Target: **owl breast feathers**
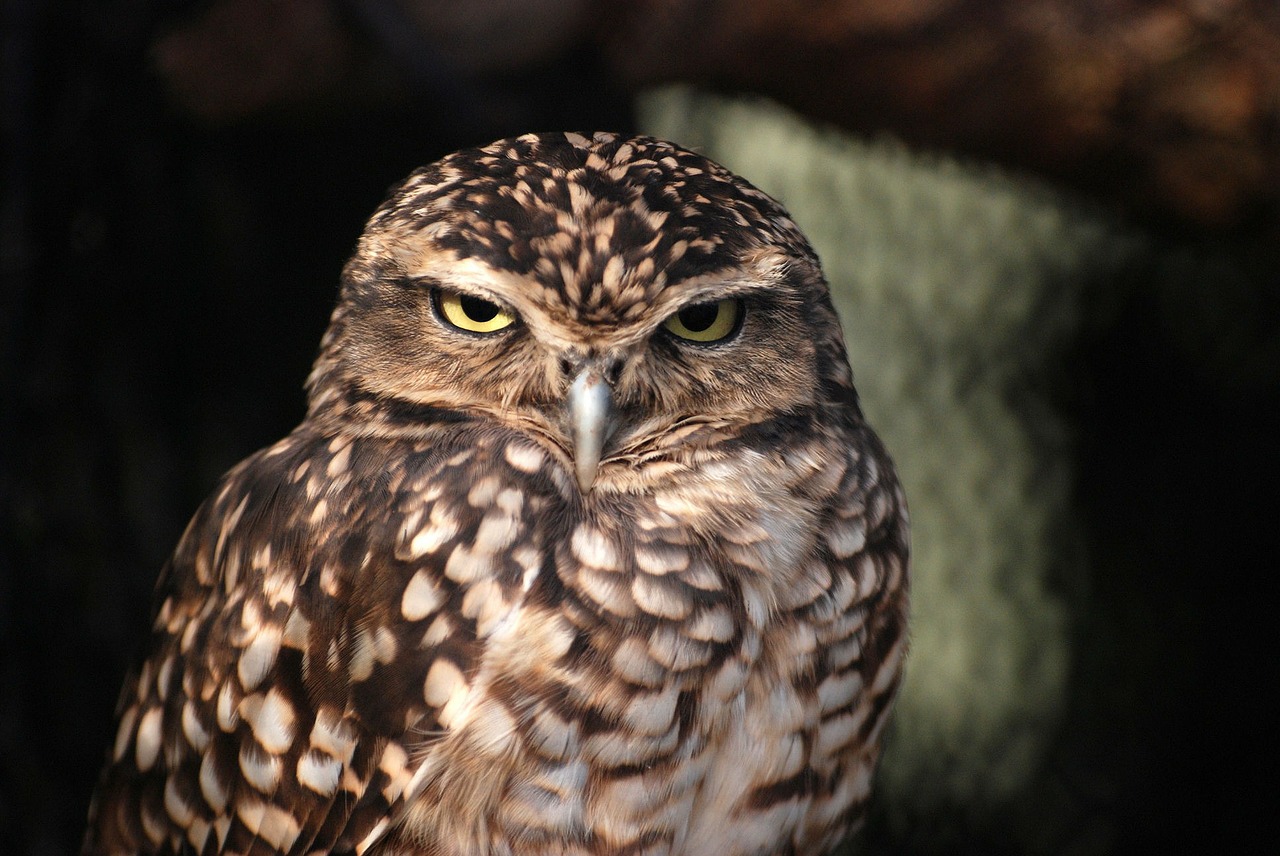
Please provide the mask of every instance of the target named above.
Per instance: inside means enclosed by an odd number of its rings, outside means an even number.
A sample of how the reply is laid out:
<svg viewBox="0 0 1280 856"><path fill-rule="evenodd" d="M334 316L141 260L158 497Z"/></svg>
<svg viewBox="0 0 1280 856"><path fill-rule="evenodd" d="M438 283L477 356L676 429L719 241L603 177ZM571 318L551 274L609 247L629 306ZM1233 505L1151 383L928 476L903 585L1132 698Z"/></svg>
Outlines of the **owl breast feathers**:
<svg viewBox="0 0 1280 856"><path fill-rule="evenodd" d="M116 736L91 809L85 853L674 854L823 854L860 821L904 654L908 548L905 504L889 458L861 415L827 287L811 247L777 202L705 158L652 138L533 134L458 153L413 173L374 214L343 274L342 293L308 383L309 413L293 434L233 468L194 517L160 579L147 655L122 690Z"/></svg>

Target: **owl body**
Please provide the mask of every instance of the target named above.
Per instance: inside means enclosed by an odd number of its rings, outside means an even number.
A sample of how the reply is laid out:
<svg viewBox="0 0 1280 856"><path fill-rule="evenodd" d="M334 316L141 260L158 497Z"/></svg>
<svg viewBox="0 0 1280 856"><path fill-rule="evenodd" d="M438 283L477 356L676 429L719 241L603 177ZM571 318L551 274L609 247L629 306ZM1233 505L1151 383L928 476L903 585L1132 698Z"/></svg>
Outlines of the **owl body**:
<svg viewBox="0 0 1280 856"><path fill-rule="evenodd" d="M122 694L117 735L91 814L85 852L488 854L825 854L859 820L905 648L906 511L889 459L858 410L833 313L812 253L776 203L715 165L663 142L606 136L533 135L460 154L415 174L376 213L351 264L310 385L310 414L297 431L231 471L196 515L161 577L151 647Z"/></svg>

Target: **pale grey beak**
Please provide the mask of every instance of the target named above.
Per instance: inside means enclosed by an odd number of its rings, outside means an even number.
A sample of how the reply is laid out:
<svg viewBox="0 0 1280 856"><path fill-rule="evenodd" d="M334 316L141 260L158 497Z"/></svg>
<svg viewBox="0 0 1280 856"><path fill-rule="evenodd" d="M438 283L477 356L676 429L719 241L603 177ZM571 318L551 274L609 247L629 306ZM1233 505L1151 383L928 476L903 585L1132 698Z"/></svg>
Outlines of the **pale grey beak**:
<svg viewBox="0 0 1280 856"><path fill-rule="evenodd" d="M576 477L581 491L585 494L589 492L594 481L604 447L615 427L612 391L600 368L590 364L583 368L572 383L568 396L568 407L573 437Z"/></svg>

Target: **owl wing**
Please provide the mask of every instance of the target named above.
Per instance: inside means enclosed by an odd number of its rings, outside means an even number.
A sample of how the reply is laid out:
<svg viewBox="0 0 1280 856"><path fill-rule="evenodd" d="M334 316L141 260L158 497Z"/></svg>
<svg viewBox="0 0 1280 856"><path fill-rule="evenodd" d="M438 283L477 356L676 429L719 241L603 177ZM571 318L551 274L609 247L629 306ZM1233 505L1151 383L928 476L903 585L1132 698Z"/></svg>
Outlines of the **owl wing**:
<svg viewBox="0 0 1280 856"><path fill-rule="evenodd" d="M117 736L92 806L85 853L194 852L265 853L362 852L383 834L401 809L425 747L440 736L444 707L459 703L481 646L477 636L496 616L479 614L488 604L516 602L532 551L519 549L524 494L503 487L502 473L537 469L538 461L500 447L489 461L489 446L473 441L467 451L437 443L322 437L299 432L236 467L196 515L161 577L149 655L126 683L119 706Z"/></svg>
<svg viewBox="0 0 1280 856"><path fill-rule="evenodd" d="M810 756L812 803L796 834L796 852L830 852L860 818L870 793L871 779L879 756L881 735L901 678L907 640L909 524L905 498L890 459L874 432L861 426L847 449L846 459L828 471L828 478L839 477L820 536L821 567L826 567L821 594L811 598L799 590L793 595L804 604L795 612L796 618L812 627L816 643L813 665L814 701L819 716Z"/></svg>

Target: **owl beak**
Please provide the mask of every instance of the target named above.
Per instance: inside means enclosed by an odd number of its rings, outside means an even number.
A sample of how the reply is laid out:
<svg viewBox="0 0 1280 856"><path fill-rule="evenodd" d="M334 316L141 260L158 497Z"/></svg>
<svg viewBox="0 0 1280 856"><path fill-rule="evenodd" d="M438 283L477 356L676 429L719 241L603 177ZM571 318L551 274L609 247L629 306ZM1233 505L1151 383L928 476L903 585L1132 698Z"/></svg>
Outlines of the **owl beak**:
<svg viewBox="0 0 1280 856"><path fill-rule="evenodd" d="M579 372L572 384L568 396L568 405L574 446L576 477L581 491L585 494L591 490L605 444L612 434L615 427L612 390L600 367L589 364Z"/></svg>

